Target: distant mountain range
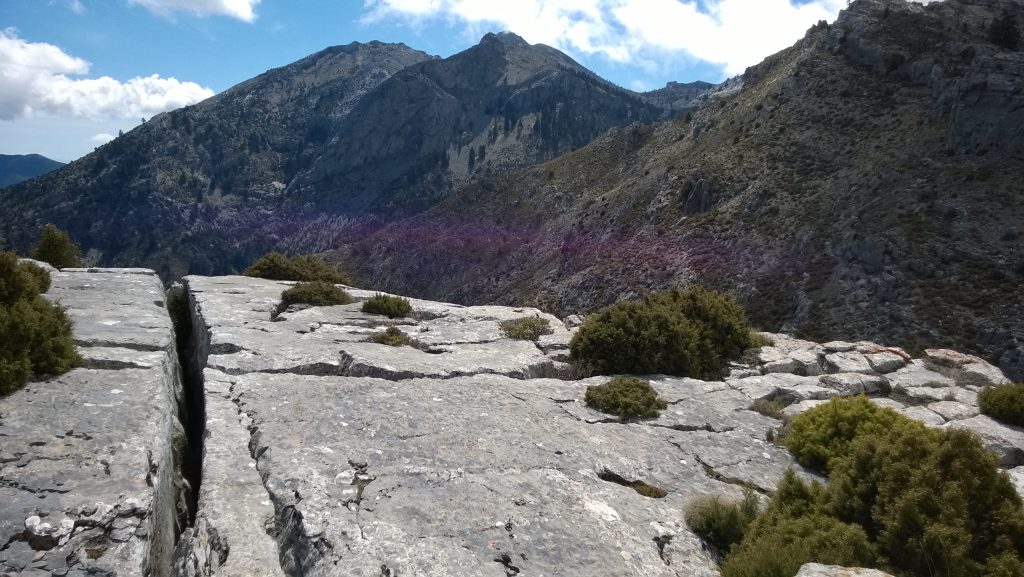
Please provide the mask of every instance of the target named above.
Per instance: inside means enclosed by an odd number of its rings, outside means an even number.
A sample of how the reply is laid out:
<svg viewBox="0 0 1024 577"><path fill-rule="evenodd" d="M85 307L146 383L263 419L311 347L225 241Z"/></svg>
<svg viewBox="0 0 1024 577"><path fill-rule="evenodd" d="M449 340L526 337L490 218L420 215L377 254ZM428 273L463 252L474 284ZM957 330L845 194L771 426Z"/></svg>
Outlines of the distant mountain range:
<svg viewBox="0 0 1024 577"><path fill-rule="evenodd" d="M397 215L408 215L429 207L457 189L486 175L527 167L584 146L609 128L666 117L668 108L601 79L559 51L540 45L530 45L514 34L487 34L478 45L444 60L399 44L370 43L333 47L243 83L201 103L158 116L59 171L4 192L3 202L17 209L0 217L0 233L17 246L28 244L45 221L67 228L100 264L151 266L168 278L190 273L223 273L239 270L262 251L279 246L316 250L330 249Z"/></svg>
<svg viewBox="0 0 1024 577"><path fill-rule="evenodd" d="M6 155L0 154L0 188L21 182L49 172L61 167L65 164L37 154L17 155Z"/></svg>
<svg viewBox="0 0 1024 577"><path fill-rule="evenodd" d="M950 0L926 5L900 0L853 0L834 24L818 23L798 43L721 85L676 84L643 95L610 84L551 47L529 44L513 34L487 34L478 45L444 60L402 45L373 43L333 47L250 80L199 104L165 113L60 170L1 191L0 234L16 247L28 247L46 221L68 229L96 264L153 267L168 279L189 273L235 273L266 249L323 253L351 271L364 286L434 299L470 303L530 304L562 313L585 311L667 285L698 282L732 291L764 329L793 331L819 340L847 336L917 348L940 345L980 352L1024 379L1024 92L1024 55L1004 31L1024 28L1024 7L1018 0Z"/></svg>

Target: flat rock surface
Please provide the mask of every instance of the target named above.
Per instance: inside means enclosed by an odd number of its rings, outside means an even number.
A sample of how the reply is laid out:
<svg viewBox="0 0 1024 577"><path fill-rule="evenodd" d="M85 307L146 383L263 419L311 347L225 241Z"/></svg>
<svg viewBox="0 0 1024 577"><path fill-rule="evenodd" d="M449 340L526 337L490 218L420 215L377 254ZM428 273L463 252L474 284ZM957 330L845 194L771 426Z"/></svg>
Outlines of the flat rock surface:
<svg viewBox="0 0 1024 577"><path fill-rule="evenodd" d="M1007 435L1002 425L976 422L976 393L900 351L865 342L818 344L773 334L774 344L736 364L722 382L646 375L667 406L658 418L625 423L584 403L587 387L608 381L608 376L572 381L559 379L572 330L534 308L468 307L410 299L414 310L408 318L392 319L361 312L361 302L376 293L352 289L354 304L325 307L294 306L272 317L286 283L239 277L187 277L196 344L193 361L200 365L207 408L206 459L196 524L187 530L176 550L175 575L342 575L377 577L383 575L594 575L611 575L718 576L714 558L686 526L682 511L694 497L711 494L739 498L747 488L768 496L789 467L808 479L786 450L768 441L784 422L754 409L768 402L791 403L781 413L791 416L833 397L867 393L880 403L933 426L986 426L989 436ZM499 323L523 317L546 317L554 331L536 342L507 339ZM366 342L368 336L393 325L409 337L410 346L392 347ZM645 496L634 488L660 488L664 496ZM1007 451L1024 445L1024 439L1005 438ZM902 402L884 397L899 383Z"/></svg>
<svg viewBox="0 0 1024 577"><path fill-rule="evenodd" d="M108 269L98 274L83 271L52 273L52 288L46 296L66 307L74 323L74 336L86 365L57 377L34 382L0 401L0 574L45 575L113 575L168 574L179 496L172 444L182 441L177 400L181 392L170 321L164 308L162 286L157 276Z"/></svg>
<svg viewBox="0 0 1024 577"><path fill-rule="evenodd" d="M585 387L607 381L607 376L571 382L545 377L555 364L552 355L563 354L571 332L551 317L553 333L540 343L505 339L498 324L503 320L544 314L532 309L454 306L414 300L411 318L393 320L360 312L360 304L287 311L272 322L270 316L286 283L240 278L188 278L197 322L209 339L204 382L207 407L206 455L217 463L204 470L198 521L178 547L177 575L435 575L590 574L598 566L602 574L718 576L714 559L685 525L681 511L690 500L709 493L740 497L745 486L771 492L785 470L796 465L787 451L764 440L781 422L750 410L761 386L653 376L653 385L670 404L660 418L626 423L584 405ZM395 325L417 345L397 348L363 342L368 334ZM783 377L803 394L827 394L814 377ZM627 485L643 482L666 491L663 498L646 497ZM274 538L258 528L274 524ZM357 300L375 293L351 290Z"/></svg>

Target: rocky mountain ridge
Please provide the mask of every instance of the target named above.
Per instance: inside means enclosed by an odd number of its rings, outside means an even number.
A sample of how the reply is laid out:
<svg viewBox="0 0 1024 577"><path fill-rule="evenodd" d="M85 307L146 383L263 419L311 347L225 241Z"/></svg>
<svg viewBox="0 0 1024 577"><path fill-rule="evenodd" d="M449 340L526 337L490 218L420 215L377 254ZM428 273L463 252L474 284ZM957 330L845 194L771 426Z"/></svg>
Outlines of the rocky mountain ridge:
<svg viewBox="0 0 1024 577"><path fill-rule="evenodd" d="M526 172L480 181L421 215L392 222L374 234L339 249L331 257L364 282L390 290L465 303L526 303L559 313L586 310L669 286L697 282L735 293L758 325L824 340L842 335L900 344L916 352L935 346L961 347L985 356L1018 378L1024 378L1024 252L1021 248L1024 166L1021 123L1013 119L1023 110L1024 54L993 43L991 27L1001 17L1024 22L1024 5L1006 0L953 0L925 5L899 0L856 0L831 24L819 23L802 40L711 92L708 104L675 120L612 130L584 148Z"/></svg>
<svg viewBox="0 0 1024 577"><path fill-rule="evenodd" d="M1005 380L998 370L976 357L938 349L914 360L902 350L865 342L814 343L779 335L716 383L661 376L648 377L669 408L657 419L624 423L583 404L584 389L608 377L571 381L559 379L572 326L533 308L469 307L412 299L412 318L391 320L359 311L359 304L325 307L293 306L272 319L287 283L240 277L190 277L164 295L154 272L137 269L67 269L54 273L50 296L68 306L86 366L0 399L0 494L7 505L0 512L0 570L19 575L247 575L427 575L592 574L596 565L604 574L718 576L714 556L683 522L682 507L700 495L740 496L745 486L769 494L787 467L802 471L788 451L765 439L781 422L751 409L757 399L787 398L791 416L831 397L867 393L877 402L935 427L965 427L982 435L1024 493L1024 433L977 414L978 388ZM535 343L504 338L498 321L538 315L551 321L554 332ZM395 348L363 341L382 326L394 326L410 336L415 346ZM664 489L664 497L645 496L628 486L636 480ZM807 565L799 575L848 575L837 568ZM357 301L375 293L352 289ZM168 312L178 316L176 339Z"/></svg>
<svg viewBox="0 0 1024 577"><path fill-rule="evenodd" d="M87 251L90 264L144 264L157 269L167 280L191 273L236 272L271 247L322 250L373 228L375 222L392 214L414 212L432 204L456 187L483 175L532 165L583 145L613 126L659 118L666 110L636 94L602 80L560 52L541 45L531 46L514 34L486 35L477 46L443 60L399 44L367 43L333 47L240 84L197 105L162 114L57 172L5 190L0 198L9 210L0 215L0 231L17 249L28 249L39 227L49 221L67 230Z"/></svg>
<svg viewBox="0 0 1024 577"><path fill-rule="evenodd" d="M53 160L37 154L17 155L10 155L0 154L0 188L21 182L49 172L64 165L64 163Z"/></svg>

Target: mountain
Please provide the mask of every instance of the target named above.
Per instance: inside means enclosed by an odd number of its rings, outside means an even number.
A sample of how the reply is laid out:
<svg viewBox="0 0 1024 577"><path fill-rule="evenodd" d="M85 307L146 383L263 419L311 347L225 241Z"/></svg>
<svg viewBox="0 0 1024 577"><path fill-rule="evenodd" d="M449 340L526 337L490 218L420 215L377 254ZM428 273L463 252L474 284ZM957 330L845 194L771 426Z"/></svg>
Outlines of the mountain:
<svg viewBox="0 0 1024 577"><path fill-rule="evenodd" d="M19 155L6 155L0 154L0 188L21 182L47 173L60 167L65 164L37 154Z"/></svg>
<svg viewBox="0 0 1024 577"><path fill-rule="evenodd" d="M701 81L688 83L668 82L664 88L643 93L645 98L675 112L689 110L697 107L706 101L715 85Z"/></svg>
<svg viewBox="0 0 1024 577"><path fill-rule="evenodd" d="M488 174L531 166L582 146L614 126L660 118L666 111L637 94L611 85L553 48L529 44L513 34L487 34L477 46L443 60L401 45L369 43L330 48L285 67L272 70L198 104L158 116L80 160L48 176L4 191L1 200L13 209L0 216L0 232L16 247L28 246L46 221L67 229L87 251L90 264L152 266L168 279L186 274L235 272L268 248L324 250L373 229L378 221L427 208L455 189Z"/></svg>
<svg viewBox="0 0 1024 577"><path fill-rule="evenodd" d="M706 106L672 121L614 129L581 149L530 170L483 180L422 214L394 222L331 255L368 286L462 303L528 304L560 313L575 313L674 284L699 282L734 292L764 329L792 331L819 340L844 337L894 343L918 352L927 346L950 345L982 353L1019 379L1024 379L1024 137L1024 54L994 42L992 31L1000 21L1024 22L1024 5L1013 1L948 0L924 6L899 0L854 0L833 25L817 24L802 40L713 91Z"/></svg>

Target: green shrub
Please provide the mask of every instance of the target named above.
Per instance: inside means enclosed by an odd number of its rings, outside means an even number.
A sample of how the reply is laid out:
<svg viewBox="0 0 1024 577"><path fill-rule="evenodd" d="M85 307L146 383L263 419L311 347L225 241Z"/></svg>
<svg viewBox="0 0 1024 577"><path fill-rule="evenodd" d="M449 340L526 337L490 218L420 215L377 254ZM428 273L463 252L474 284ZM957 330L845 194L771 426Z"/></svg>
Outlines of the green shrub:
<svg viewBox="0 0 1024 577"><path fill-rule="evenodd" d="M964 577L983 575L1012 575L1021 568L1024 551L1024 508L1007 474L999 469L999 457L987 449L974 433L960 429L934 430L898 413L875 406L863 397L832 400L795 418L787 442L799 459L829 472L830 484L808 486L788 472L765 512L754 522L741 544L733 548L722 569L725 577L792 575L802 562L814 561L829 564L874 566L860 536L865 536L878 558L877 563L901 575Z"/></svg>
<svg viewBox="0 0 1024 577"><path fill-rule="evenodd" d="M862 395L843 399L834 398L827 403L817 406L794 418L785 439L786 445L802 465L823 472L828 471L832 460L848 453L850 444L857 435L873 434L898 428L909 428L922 431L925 425L907 418L891 409L880 407Z"/></svg>
<svg viewBox="0 0 1024 577"><path fill-rule="evenodd" d="M999 469L999 458L984 446L974 433L956 428L945 430L898 426L886 431L858 435L849 446L848 453L834 461L827 496L827 507L841 519L859 524L874 538L878 549L892 566L912 575L931 575L941 566L943 575L964 576L989 574L986 567L1009 567L1020 562L1024 553L1024 510L1019 497L1005 472Z"/></svg>
<svg viewBox="0 0 1024 577"><path fill-rule="evenodd" d="M586 404L604 412L620 416L624 419L639 418L655 418L660 415L659 410L667 409L667 403L658 397L656 392L649 382L634 378L615 378L601 385L587 387L585 398Z"/></svg>
<svg viewBox="0 0 1024 577"><path fill-rule="evenodd" d="M47 263L59 269L84 266L81 257L81 250L69 237L68 233L51 224L47 224L41 232L40 242L31 254L31 258Z"/></svg>
<svg viewBox="0 0 1024 577"><path fill-rule="evenodd" d="M271 252L264 255L251 264L242 274L246 276L271 280L298 281L306 282L321 281L333 284L343 284L351 286L353 282L349 276L331 267L327 262L310 255L296 255L289 257L277 252Z"/></svg>
<svg viewBox="0 0 1024 577"><path fill-rule="evenodd" d="M820 513L812 513L798 517L781 517L769 518L751 527L749 536L733 549L722 565L722 577L793 577L804 563L812 562L850 567L875 567L877 555L862 528Z"/></svg>
<svg viewBox="0 0 1024 577"><path fill-rule="evenodd" d="M370 334L366 341L396 347L403 346L408 344L408 338L401 330L396 327L389 327L384 331L377 332Z"/></svg>
<svg viewBox="0 0 1024 577"><path fill-rule="evenodd" d="M983 389L978 396L978 401L981 412L995 419L1008 424L1018 426L1024 426L1024 383L989 386Z"/></svg>
<svg viewBox="0 0 1024 577"><path fill-rule="evenodd" d="M330 283L321 281L301 282L282 292L281 297L283 307L293 304L307 304L315 306L345 305L353 302L351 296L344 290Z"/></svg>
<svg viewBox="0 0 1024 577"><path fill-rule="evenodd" d="M666 374L699 378L709 378L719 375L724 361L740 356L744 350L752 345L750 329L741 308L728 296L698 288L690 288L683 292L676 289L651 295L642 300L617 303L588 317L570 343L571 358L591 365L600 374L630 373L635 374Z"/></svg>
<svg viewBox="0 0 1024 577"><path fill-rule="evenodd" d="M50 274L33 264L20 263L13 252L0 253L0 394L7 394L21 387L33 375L59 374L69 370L81 362L75 348L71 330L72 324L64 310L39 295L50 287Z"/></svg>
<svg viewBox="0 0 1024 577"><path fill-rule="evenodd" d="M364 302L361 310L366 313L386 315L390 318L398 318L407 316L412 310L411 303L406 299L401 297L379 294L377 294Z"/></svg>
<svg viewBox="0 0 1024 577"><path fill-rule="evenodd" d="M508 338L535 341L541 336L554 333L547 318L533 317L525 317L523 318L502 321L500 324L501 329Z"/></svg>
<svg viewBox="0 0 1024 577"><path fill-rule="evenodd" d="M12 306L16 301L29 299L49 289L50 283L50 274L37 266L26 263L19 263L16 255L12 252L2 252L0 256L0 305Z"/></svg>
<svg viewBox="0 0 1024 577"><path fill-rule="evenodd" d="M732 546L742 541L748 527L757 516L759 504L756 494L747 488L742 501L729 501L717 496L703 496L690 503L685 509L685 519L690 529L721 554L728 553Z"/></svg>

